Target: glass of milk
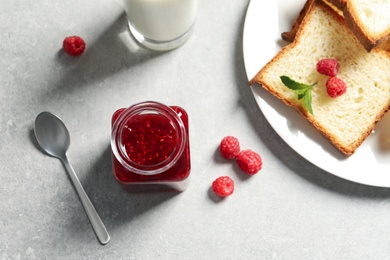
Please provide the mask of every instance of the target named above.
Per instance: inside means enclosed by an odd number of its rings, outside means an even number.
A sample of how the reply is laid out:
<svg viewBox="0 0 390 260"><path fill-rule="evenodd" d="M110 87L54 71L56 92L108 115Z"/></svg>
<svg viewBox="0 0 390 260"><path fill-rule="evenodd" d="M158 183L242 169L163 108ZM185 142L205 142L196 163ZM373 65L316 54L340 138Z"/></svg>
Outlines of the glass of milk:
<svg viewBox="0 0 390 260"><path fill-rule="evenodd" d="M123 0L128 20L130 30L135 39L142 45L150 49L160 51L167 51L181 46L190 36L192 32L196 18L198 0Z"/></svg>

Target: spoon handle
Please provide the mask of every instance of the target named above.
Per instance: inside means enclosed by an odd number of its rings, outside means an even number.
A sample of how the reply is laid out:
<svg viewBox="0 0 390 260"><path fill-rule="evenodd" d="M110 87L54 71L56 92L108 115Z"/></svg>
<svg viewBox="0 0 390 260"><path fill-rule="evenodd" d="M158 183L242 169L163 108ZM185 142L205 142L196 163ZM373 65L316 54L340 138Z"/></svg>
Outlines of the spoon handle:
<svg viewBox="0 0 390 260"><path fill-rule="evenodd" d="M97 212L81 184L74 170L70 164L66 156L60 159L62 159L64 165L69 174L78 195L89 219L97 237L101 244L106 244L110 241L110 237L106 229Z"/></svg>

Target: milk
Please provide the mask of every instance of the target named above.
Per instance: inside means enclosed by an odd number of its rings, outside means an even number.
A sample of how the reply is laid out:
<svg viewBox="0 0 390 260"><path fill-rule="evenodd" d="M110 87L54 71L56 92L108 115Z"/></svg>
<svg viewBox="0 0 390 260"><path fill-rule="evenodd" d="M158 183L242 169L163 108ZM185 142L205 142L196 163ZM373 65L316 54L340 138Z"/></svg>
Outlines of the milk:
<svg viewBox="0 0 390 260"><path fill-rule="evenodd" d="M167 42L175 40L186 34L190 30L196 19L197 5L198 0L124 0L125 8L129 22L130 28L144 37L146 41Z"/></svg>

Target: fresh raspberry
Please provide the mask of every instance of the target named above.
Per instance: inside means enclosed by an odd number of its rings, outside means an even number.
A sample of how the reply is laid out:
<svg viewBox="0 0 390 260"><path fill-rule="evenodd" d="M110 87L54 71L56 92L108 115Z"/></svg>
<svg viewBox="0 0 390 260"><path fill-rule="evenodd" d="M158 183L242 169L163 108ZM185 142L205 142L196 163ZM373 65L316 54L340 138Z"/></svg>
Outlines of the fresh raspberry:
<svg viewBox="0 0 390 260"><path fill-rule="evenodd" d="M227 159L234 159L239 154L240 150L240 146L239 142L237 138L232 136L227 136L223 138L220 144L220 152L221 156Z"/></svg>
<svg viewBox="0 0 390 260"><path fill-rule="evenodd" d="M344 94L347 90L347 86L345 82L341 79L336 77L330 77L326 82L326 86L327 92L330 97L335 98Z"/></svg>
<svg viewBox="0 0 390 260"><path fill-rule="evenodd" d="M72 56L76 56L80 55L84 52L86 45L84 41L81 37L77 36L68 36L70 37L66 37L63 42L63 48L66 53Z"/></svg>
<svg viewBox="0 0 390 260"><path fill-rule="evenodd" d="M340 66L337 60L335 59L330 58L326 58L319 61L318 62L316 66L317 67L317 71L321 74L332 77L335 77L337 74Z"/></svg>
<svg viewBox="0 0 390 260"><path fill-rule="evenodd" d="M262 169L262 160L259 154L251 150L247 149L240 152L237 157L237 161L239 168L247 174L252 175L256 174L256 173Z"/></svg>
<svg viewBox="0 0 390 260"><path fill-rule="evenodd" d="M231 195L234 191L234 182L230 177L226 176L221 176L214 180L212 184L212 189L214 192L216 194L221 197L225 197Z"/></svg>

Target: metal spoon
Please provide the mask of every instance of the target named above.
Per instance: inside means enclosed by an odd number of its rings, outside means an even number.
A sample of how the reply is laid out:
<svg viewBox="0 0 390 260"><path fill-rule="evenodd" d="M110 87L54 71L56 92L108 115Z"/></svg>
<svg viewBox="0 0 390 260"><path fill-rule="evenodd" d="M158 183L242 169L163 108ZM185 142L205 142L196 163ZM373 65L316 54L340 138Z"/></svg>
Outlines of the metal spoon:
<svg viewBox="0 0 390 260"><path fill-rule="evenodd" d="M98 214L84 190L77 176L69 162L66 155L70 142L70 135L65 125L59 117L49 112L42 112L36 117L34 129L35 135L38 142L42 149L48 154L61 160L69 174L78 195L80 199L98 239L103 245L108 243L110 241L110 237Z"/></svg>

